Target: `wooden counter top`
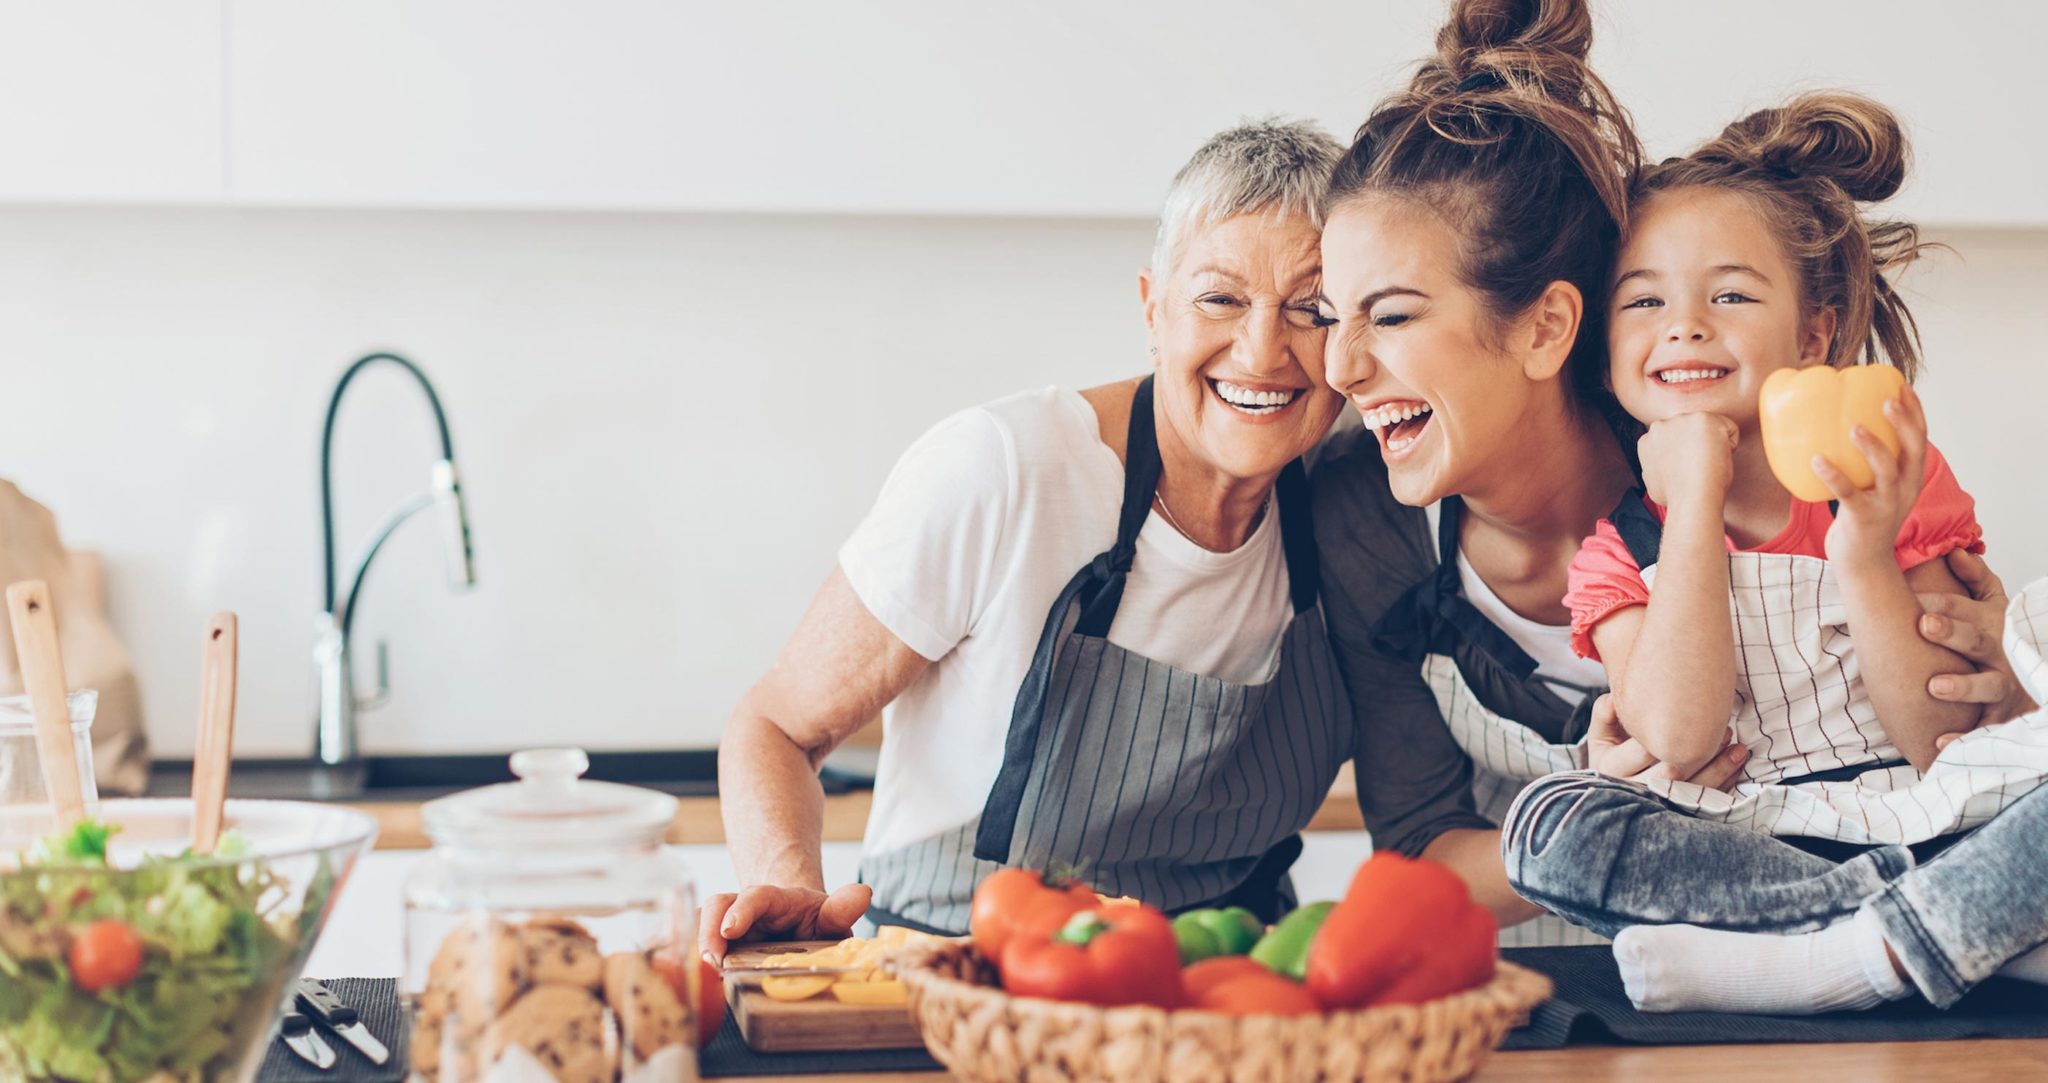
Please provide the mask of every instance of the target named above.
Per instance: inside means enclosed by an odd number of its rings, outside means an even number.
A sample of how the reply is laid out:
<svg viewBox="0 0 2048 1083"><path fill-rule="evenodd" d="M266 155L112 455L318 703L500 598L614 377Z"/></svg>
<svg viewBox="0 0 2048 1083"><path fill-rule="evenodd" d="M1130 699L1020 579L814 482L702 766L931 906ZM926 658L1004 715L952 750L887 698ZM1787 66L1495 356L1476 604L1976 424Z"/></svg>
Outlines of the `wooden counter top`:
<svg viewBox="0 0 2048 1083"><path fill-rule="evenodd" d="M1585 1047L1495 1054L1472 1079L1477 1083L1632 1083L1653 1079L1663 1083L1720 1083L1731 1078L1896 1081L2001 1081L2048 1077L2048 1039L1986 1040L1840 1044L1790 1044L1638 1047ZM850 1073L846 1074L755 1077L757 1083L938 1083L951 1077L938 1073Z"/></svg>
<svg viewBox="0 0 2048 1083"><path fill-rule="evenodd" d="M381 826L376 848L383 850L426 849L430 844L422 826L418 802L381 802L350 805L373 816ZM724 844L725 838L717 797L682 797L667 841L676 844ZM872 803L872 793L866 790L825 798L823 841L860 841ZM1339 775L1325 801L1309 825L1308 830L1362 830L1363 822L1356 801L1355 783L1348 763Z"/></svg>

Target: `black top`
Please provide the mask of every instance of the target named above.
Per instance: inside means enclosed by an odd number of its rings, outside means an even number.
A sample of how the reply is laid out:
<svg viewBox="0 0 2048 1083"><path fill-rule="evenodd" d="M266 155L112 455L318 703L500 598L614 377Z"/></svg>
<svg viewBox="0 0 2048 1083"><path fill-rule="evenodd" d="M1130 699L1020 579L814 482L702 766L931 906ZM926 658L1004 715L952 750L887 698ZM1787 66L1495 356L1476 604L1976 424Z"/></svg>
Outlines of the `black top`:
<svg viewBox="0 0 2048 1083"><path fill-rule="evenodd" d="M1583 733L1585 717L1532 675L1533 662L1490 624L1478 635L1457 633L1458 620L1421 621L1417 595L1443 583L1440 568L1455 582L1455 567L1443 567L1424 509L1401 504L1391 493L1377 440L1369 431L1353 428L1332 435L1311 471L1312 506L1322 573L1322 598L1332 648L1358 721L1357 779L1359 806L1376 847L1416 856L1447 829L1498 827L1477 812L1472 793L1473 765L1451 736L1420 670L1424 653L1448 653L1483 706L1560 744ZM1458 598L1467 620L1478 614Z"/></svg>

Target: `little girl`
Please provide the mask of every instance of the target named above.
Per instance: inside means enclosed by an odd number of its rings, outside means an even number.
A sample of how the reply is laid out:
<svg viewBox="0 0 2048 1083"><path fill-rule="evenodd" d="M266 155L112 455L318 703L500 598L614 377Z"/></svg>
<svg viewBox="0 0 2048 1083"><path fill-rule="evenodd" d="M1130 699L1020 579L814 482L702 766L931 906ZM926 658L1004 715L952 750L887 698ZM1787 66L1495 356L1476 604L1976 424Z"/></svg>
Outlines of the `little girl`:
<svg viewBox="0 0 2048 1083"><path fill-rule="evenodd" d="M1852 437L1875 477L1864 489L1820 457L1810 465L1836 499L1822 504L1796 500L1771 472L1759 430L1759 388L1773 371L1819 365L1893 364L1910 379L1919 363L1914 322L1885 276L1920 251L1912 226L1866 223L1856 204L1890 198L1904 180L1905 144L1896 119L1874 101L1828 93L1748 116L1690 155L1644 171L1606 309L1612 392L1646 431L1639 444L1644 490L1628 495L1573 559L1568 598L1577 650L1604 662L1622 727L1683 779L1734 738L1750 754L1731 793L1670 780L1626 782L1570 771L1531 783L1502 822L1507 873L1518 892L1615 941L1630 997L1649 1010L1819 1011L1866 1006L1917 990L1942 1005L1994 970L2048 973L2048 950L2019 954L2048 937L2048 918L1980 904L1973 896L2029 898L2048 894L2048 872L2005 840L2039 822L2048 792L2029 798L2048 771L2048 710L1973 731L1975 711L1929 698L1929 677L1971 669L1963 659L1918 637L1916 592L1965 593L1942 557L1983 548L1971 500L1927 440L1924 416L1910 388L1883 408L1898 450L1859 427ZM1916 908L1877 896L1934 852L1949 846L1943 892ZM2048 607L2048 592L2029 587L2016 601L2007 643ZM2017 803L1996 825L1963 837ZM1914 915L1939 912L1939 930Z"/></svg>
<svg viewBox="0 0 2048 1083"><path fill-rule="evenodd" d="M1865 98L1815 94L1744 119L1693 155L1646 170L1608 308L1611 390L1646 432L1639 445L1645 490L1629 495L1573 559L1568 597L1576 649L1605 663L1622 726L1682 778L1718 754L1730 729L1750 754L1734 793L1666 782L1664 796L1705 816L1768 832L1858 844L1926 842L1981 823L2048 773L2048 741L2021 750L1996 742L1960 740L1936 768L1938 736L1970 729L1976 710L1927 696L1928 679L1968 665L1917 635L1918 592L1966 593L1942 558L1953 549L1984 550L1971 499L1931 444L1917 397L1910 389L1884 407L1899 446L1896 453L1860 426L1852 438L1876 476L1861 490L1824 457L1811 464L1836 500L1817 504L1795 499L1772 472L1759 432L1759 387L1777 369L1892 363L1910 380L1919 365L1913 319L1885 276L1920 250L1911 225L1864 223L1855 202L1887 199L1903 180L1904 141L1890 112Z"/></svg>

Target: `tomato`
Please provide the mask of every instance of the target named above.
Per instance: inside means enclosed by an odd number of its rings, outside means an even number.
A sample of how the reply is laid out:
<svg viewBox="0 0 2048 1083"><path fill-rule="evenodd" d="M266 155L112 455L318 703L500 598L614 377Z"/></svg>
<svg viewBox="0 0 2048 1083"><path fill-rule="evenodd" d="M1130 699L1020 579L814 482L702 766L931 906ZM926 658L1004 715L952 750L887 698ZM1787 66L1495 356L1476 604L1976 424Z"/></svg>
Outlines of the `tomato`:
<svg viewBox="0 0 2048 1083"><path fill-rule="evenodd" d="M1177 945L1169 919L1154 907L1142 906L1112 906L1078 913L1051 936L1020 929L1006 944L1000 967L1005 990L1013 995L1114 1005L1143 1003L1172 1008L1184 1000Z"/></svg>
<svg viewBox="0 0 2048 1083"><path fill-rule="evenodd" d="M122 986L133 980L142 968L144 953L143 941L135 931L124 923L110 919L102 919L87 926L76 935L69 949L68 960L75 984L89 993Z"/></svg>
<svg viewBox="0 0 2048 1083"><path fill-rule="evenodd" d="M1049 936L1076 913L1097 907L1099 899L1091 888L1077 882L1059 886L1049 885L1039 873L1017 868L1004 868L985 877L974 893L970 915L970 932L977 950L987 959L1001 963L1005 946L1015 933Z"/></svg>
<svg viewBox="0 0 2048 1083"><path fill-rule="evenodd" d="M666 981L679 999L689 1007L697 1021L697 1048L702 1049L708 1046L721 1028L726 1007L721 972L700 958L688 958L658 950L651 958L651 968Z"/></svg>

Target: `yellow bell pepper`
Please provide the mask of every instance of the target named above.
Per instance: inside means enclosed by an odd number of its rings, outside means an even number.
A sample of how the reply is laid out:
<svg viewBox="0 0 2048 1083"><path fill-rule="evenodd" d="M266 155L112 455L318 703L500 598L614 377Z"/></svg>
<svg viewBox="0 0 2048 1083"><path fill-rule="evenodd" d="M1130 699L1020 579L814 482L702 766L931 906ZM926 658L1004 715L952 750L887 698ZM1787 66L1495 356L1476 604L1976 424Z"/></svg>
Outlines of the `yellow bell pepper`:
<svg viewBox="0 0 2048 1083"><path fill-rule="evenodd" d="M1812 457L1822 455L1861 489L1875 483L1870 466L1849 438L1854 426L1862 425L1895 454L1900 446L1898 437L1883 413L1883 402L1900 397L1906 386L1902 372L1892 366L1879 364L1837 368L1824 365L1774 371L1766 379L1760 393L1759 415L1765 452L1772 471L1795 497L1810 502L1826 502L1834 496L1812 468Z"/></svg>

